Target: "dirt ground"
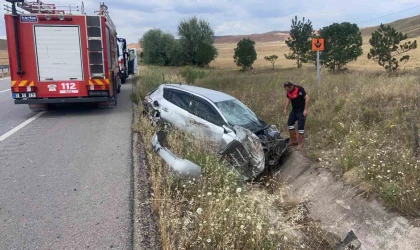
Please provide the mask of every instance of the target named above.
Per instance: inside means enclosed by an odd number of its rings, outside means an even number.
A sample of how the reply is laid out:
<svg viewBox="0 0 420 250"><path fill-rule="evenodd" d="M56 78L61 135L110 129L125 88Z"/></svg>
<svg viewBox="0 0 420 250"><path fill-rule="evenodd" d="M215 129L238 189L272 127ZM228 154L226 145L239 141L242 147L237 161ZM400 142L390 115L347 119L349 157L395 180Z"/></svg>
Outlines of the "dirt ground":
<svg viewBox="0 0 420 250"><path fill-rule="evenodd" d="M162 249L160 239L159 231L155 221L157 221L156 217L152 212L150 205L151 193L149 179L148 175L144 148L141 136L140 134L133 132L133 153L134 189L134 204L133 219L134 224L133 243L134 249L144 250L155 249ZM139 120L139 112L134 112L134 121Z"/></svg>

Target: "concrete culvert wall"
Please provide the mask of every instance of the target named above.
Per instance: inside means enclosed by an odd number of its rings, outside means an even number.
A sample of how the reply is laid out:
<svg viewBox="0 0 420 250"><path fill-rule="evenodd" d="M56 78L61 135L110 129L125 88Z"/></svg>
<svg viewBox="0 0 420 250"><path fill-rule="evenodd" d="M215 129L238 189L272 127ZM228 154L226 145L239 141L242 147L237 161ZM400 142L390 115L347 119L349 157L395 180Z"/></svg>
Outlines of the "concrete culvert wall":
<svg viewBox="0 0 420 250"><path fill-rule="evenodd" d="M347 185L340 179L336 178L326 169L317 167L316 163L312 163L301 154L293 151L285 160L280 169L274 175L277 180L283 182L290 187L290 194L304 201L309 209L309 216L313 219L319 221L325 230L336 234L342 238L352 229L362 244L361 249L368 250L379 249L383 250L387 249L398 250L416 250L420 249L420 228L416 226L413 222L397 214L386 211L382 205L376 201L368 201L358 195L358 190Z"/></svg>

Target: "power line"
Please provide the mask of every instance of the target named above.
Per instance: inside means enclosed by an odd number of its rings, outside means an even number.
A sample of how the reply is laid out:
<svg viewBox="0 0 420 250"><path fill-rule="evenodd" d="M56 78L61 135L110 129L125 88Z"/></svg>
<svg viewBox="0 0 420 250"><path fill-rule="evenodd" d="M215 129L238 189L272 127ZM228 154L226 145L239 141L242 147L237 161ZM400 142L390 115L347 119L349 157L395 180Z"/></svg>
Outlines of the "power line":
<svg viewBox="0 0 420 250"><path fill-rule="evenodd" d="M414 9L420 7L420 5L418 5L407 9L396 12L382 16L378 17L368 20L358 23L358 25L364 23L374 20L378 19L392 15L406 11Z"/></svg>

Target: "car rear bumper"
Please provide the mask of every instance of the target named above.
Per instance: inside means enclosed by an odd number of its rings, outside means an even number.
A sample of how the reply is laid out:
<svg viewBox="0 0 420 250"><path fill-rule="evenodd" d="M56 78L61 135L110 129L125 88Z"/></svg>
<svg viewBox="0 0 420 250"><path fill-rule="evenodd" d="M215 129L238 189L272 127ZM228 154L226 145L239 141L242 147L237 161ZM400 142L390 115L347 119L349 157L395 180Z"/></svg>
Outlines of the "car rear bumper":
<svg viewBox="0 0 420 250"><path fill-rule="evenodd" d="M49 98L25 99L17 100L17 99L13 102L16 104L50 104L69 103L73 103L102 102L107 102L112 101L112 98L106 97L84 97L82 98Z"/></svg>

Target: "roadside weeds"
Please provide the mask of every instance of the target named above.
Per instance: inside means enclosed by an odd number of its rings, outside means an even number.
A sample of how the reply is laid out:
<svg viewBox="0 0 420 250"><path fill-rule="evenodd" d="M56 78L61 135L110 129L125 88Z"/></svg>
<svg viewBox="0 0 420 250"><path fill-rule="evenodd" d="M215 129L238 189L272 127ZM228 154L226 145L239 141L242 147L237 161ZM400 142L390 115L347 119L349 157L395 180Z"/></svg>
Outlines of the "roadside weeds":
<svg viewBox="0 0 420 250"><path fill-rule="evenodd" d="M133 131L132 147L133 149L132 155L133 159L134 177L134 206L133 217L134 223L133 244L133 248L141 250L158 249L162 249L159 235L159 231L156 223L157 219L156 216L151 209L151 191L148 171L146 166L147 162L144 145L140 133ZM136 112L137 107L133 105L134 117L134 121L139 120L139 112Z"/></svg>
<svg viewBox="0 0 420 250"><path fill-rule="evenodd" d="M338 237L331 237L321 230L318 223L310 221L306 215L304 205L298 201L291 202L285 193L281 184L271 183L270 187L255 183L242 183L218 157L211 153L210 146L198 140L192 140L176 130L171 130L167 136L168 148L179 157L188 159L201 166L203 174L200 179L184 179L170 173L167 164L152 150L150 141L156 129L150 125L146 118L141 118L141 108L137 108L133 131L143 139L147 162L147 166L143 165L143 171L147 168L150 178L151 196L145 197L144 203L151 207L151 213L156 215L162 249L279 249L333 249L333 244L337 242ZM142 100L142 95L156 85L162 83L158 73L149 71L146 75L140 77L136 96L133 100Z"/></svg>

